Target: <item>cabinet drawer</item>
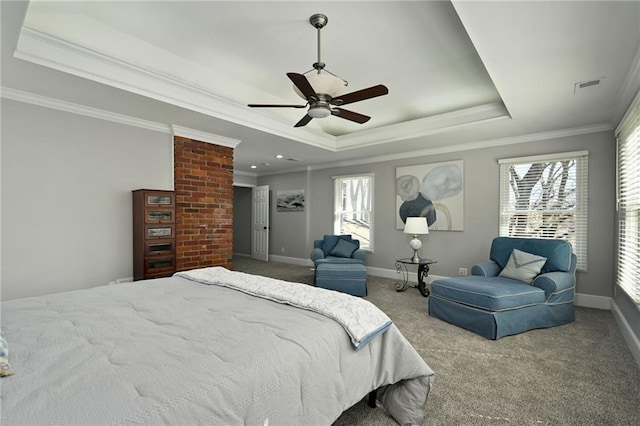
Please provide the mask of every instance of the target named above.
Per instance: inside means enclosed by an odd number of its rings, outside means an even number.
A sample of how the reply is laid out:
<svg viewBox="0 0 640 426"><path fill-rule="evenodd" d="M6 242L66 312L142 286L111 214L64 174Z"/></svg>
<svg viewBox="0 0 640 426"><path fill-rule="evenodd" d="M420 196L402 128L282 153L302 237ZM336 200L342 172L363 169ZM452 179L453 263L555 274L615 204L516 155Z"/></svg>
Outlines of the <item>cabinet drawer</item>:
<svg viewBox="0 0 640 426"><path fill-rule="evenodd" d="M147 209L144 214L144 222L152 224L159 223L174 223L174 209Z"/></svg>
<svg viewBox="0 0 640 426"><path fill-rule="evenodd" d="M174 238L175 228L173 224L160 224L155 226L149 225L145 225L145 239L154 239L152 238L167 239Z"/></svg>
<svg viewBox="0 0 640 426"><path fill-rule="evenodd" d="M164 272L172 272L175 268L175 260L173 256L161 256L155 257L145 258L145 274L154 274Z"/></svg>
<svg viewBox="0 0 640 426"><path fill-rule="evenodd" d="M173 254L175 250L175 244L174 240L154 240L150 241L145 241L145 256L147 256Z"/></svg>
<svg viewBox="0 0 640 426"><path fill-rule="evenodd" d="M174 199L174 193L150 192L144 192L144 199L145 207L161 207L174 208L175 204Z"/></svg>

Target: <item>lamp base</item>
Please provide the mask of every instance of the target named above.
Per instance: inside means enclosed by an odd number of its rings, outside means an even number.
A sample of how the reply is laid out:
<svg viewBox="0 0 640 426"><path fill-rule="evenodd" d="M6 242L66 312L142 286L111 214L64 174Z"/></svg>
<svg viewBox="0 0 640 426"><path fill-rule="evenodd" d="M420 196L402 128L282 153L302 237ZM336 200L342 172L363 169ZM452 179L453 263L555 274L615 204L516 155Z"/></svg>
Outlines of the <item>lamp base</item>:
<svg viewBox="0 0 640 426"><path fill-rule="evenodd" d="M413 237L409 244L410 248L414 250L414 253L412 258L411 259L412 263L419 263L420 261L420 257L419 259L418 253L422 246L422 242L421 241L418 237L418 235L413 235Z"/></svg>

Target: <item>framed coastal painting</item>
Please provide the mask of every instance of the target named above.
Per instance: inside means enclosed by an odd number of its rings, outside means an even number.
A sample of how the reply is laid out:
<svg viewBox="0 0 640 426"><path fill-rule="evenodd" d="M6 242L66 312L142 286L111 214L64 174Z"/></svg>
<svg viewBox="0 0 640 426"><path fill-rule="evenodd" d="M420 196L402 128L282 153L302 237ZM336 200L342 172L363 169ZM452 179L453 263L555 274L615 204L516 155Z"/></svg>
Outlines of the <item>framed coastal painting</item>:
<svg viewBox="0 0 640 426"><path fill-rule="evenodd" d="M430 230L457 231L464 231L464 180L463 159L446 162L398 167L396 169L396 229L403 229L407 217L426 217Z"/></svg>
<svg viewBox="0 0 640 426"><path fill-rule="evenodd" d="M295 190L288 190L276 191L276 204L278 212L295 211L304 211L305 202L304 191L303 189L299 189Z"/></svg>

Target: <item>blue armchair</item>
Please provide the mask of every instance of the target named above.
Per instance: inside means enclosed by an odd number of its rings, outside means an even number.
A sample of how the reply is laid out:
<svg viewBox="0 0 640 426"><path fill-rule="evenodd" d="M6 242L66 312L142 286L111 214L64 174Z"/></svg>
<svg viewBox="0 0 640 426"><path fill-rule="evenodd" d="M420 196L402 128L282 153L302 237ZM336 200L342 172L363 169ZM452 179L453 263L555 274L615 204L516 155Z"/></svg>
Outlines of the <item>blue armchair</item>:
<svg viewBox="0 0 640 426"><path fill-rule="evenodd" d="M524 238L498 237L493 240L490 252L490 262L473 265L471 276L435 280L432 284L428 305L430 315L494 340L509 335L521 333L532 329L553 327L574 321L575 271L577 259L568 242L563 240Z"/></svg>
<svg viewBox="0 0 640 426"><path fill-rule="evenodd" d="M367 296L367 270L363 263L366 257L366 252L360 248L359 241L352 239L351 235L324 235L323 239L314 241L314 248L310 256L314 263L314 285L323 288L342 292L358 296Z"/></svg>
<svg viewBox="0 0 640 426"><path fill-rule="evenodd" d="M352 239L352 235L324 235L323 239L314 241L314 248L311 253L310 257L316 267L322 263L363 263L366 258L366 252L360 248L359 240Z"/></svg>

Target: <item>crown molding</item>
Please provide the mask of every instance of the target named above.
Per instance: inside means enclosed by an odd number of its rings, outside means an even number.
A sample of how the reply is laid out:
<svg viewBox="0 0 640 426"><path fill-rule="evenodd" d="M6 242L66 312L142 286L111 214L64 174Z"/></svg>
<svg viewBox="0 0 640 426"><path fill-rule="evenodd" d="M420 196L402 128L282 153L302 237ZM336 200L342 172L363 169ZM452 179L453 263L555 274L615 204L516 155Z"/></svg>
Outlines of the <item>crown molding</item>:
<svg viewBox="0 0 640 426"><path fill-rule="evenodd" d="M320 165L301 167L279 172L263 173L233 172L236 174L254 177L318 170L330 168L373 163L472 150L512 144L524 143L614 130L613 126L607 123L586 126L496 139L494 139L442 147L436 147L423 150L350 160ZM242 141L175 125L167 125L81 105L1 86L0 91L0 97L12 100L63 111L98 119L104 120L168 134L200 140L206 142L235 148Z"/></svg>
<svg viewBox="0 0 640 426"><path fill-rule="evenodd" d="M14 57L114 87L237 124L325 149L335 150L335 137L312 129L294 129L288 121L260 113L236 102L216 95L207 90L150 69L128 63L118 59L26 26L22 26ZM123 45L127 45L126 40L121 40Z"/></svg>
<svg viewBox="0 0 640 426"><path fill-rule="evenodd" d="M515 144L525 143L595 133L613 130L613 126L607 123L603 123L573 128L561 129L552 131L521 135L512 137L500 138L447 146L430 148L428 149L373 157L350 160L321 165L309 166L309 170L319 170L338 167L350 166L420 157L473 150Z"/></svg>
<svg viewBox="0 0 640 426"><path fill-rule="evenodd" d="M503 103L494 103L410 121L360 131L335 137L313 128L293 128L290 122L267 112L258 112L227 98L215 94L207 89L173 77L168 74L130 63L24 25L21 29L14 57L123 90L230 122L334 152L350 149L367 147L389 142L446 132L458 127L493 119L510 117ZM182 58L183 62L176 66L198 66ZM112 41L123 45L129 45L123 37Z"/></svg>
<svg viewBox="0 0 640 426"><path fill-rule="evenodd" d="M491 120L510 118L508 111L502 102L497 102L445 113L401 123L362 131L338 137L336 143L336 151L367 147L385 143L442 133L465 126Z"/></svg>
<svg viewBox="0 0 640 426"><path fill-rule="evenodd" d="M7 99L62 111L117 123L159 132L168 134L172 134L170 126L156 122L140 119L125 115L56 99L47 97L2 86L0 89L0 97Z"/></svg>
<svg viewBox="0 0 640 426"><path fill-rule="evenodd" d="M241 142L240 140L230 138L184 127L176 125L172 125L173 136L183 137L217 145L233 148L235 149Z"/></svg>
<svg viewBox="0 0 640 426"><path fill-rule="evenodd" d="M625 118L628 111L635 102L640 94L640 48L639 48L629 69L624 80L621 88L617 97L619 101L615 109L615 113L613 120L618 128Z"/></svg>

